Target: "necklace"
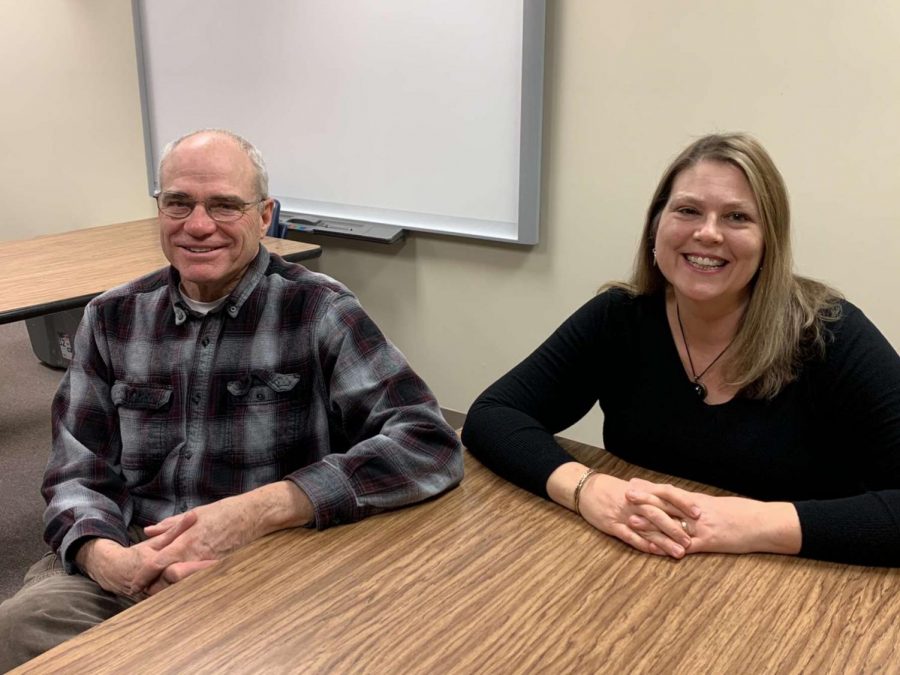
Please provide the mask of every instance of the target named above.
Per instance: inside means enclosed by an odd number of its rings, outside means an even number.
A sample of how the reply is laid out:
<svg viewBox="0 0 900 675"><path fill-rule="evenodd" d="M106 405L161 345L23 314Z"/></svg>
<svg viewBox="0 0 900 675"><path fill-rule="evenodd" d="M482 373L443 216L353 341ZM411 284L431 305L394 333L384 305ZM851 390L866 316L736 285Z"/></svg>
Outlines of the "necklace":
<svg viewBox="0 0 900 675"><path fill-rule="evenodd" d="M676 315L687 355L693 378L693 389L701 401L707 397L708 392L706 387L700 380L724 354L730 347L733 344L736 334L726 346L699 375L696 373L680 315L680 309L676 300Z"/></svg>

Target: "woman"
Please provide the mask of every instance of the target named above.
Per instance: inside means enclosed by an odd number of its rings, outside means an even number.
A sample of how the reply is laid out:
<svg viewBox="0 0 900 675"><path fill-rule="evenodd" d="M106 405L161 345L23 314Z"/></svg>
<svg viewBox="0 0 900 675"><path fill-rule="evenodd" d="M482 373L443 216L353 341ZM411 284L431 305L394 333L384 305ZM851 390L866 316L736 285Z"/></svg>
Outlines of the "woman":
<svg viewBox="0 0 900 675"><path fill-rule="evenodd" d="M682 152L664 173L650 205L631 283L613 284L582 307L530 356L478 397L467 416L463 443L491 469L520 486L580 513L591 525L644 552L678 558L697 552L772 552L859 564L900 566L900 357L862 312L825 285L792 274L787 192L777 168L759 143L743 133L702 137ZM749 498L717 497L635 479L629 482L592 471L562 451L551 436L579 420L598 401L604 412L605 449L632 463L733 491Z"/></svg>

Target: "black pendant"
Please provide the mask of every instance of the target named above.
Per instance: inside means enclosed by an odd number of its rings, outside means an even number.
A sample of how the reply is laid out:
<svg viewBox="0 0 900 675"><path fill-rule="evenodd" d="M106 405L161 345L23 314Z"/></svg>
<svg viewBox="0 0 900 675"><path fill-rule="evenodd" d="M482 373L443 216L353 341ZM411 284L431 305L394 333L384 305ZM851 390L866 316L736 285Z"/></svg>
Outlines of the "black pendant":
<svg viewBox="0 0 900 675"><path fill-rule="evenodd" d="M706 387L702 383L698 381L694 381L693 384L694 391L701 401L706 399L708 393Z"/></svg>

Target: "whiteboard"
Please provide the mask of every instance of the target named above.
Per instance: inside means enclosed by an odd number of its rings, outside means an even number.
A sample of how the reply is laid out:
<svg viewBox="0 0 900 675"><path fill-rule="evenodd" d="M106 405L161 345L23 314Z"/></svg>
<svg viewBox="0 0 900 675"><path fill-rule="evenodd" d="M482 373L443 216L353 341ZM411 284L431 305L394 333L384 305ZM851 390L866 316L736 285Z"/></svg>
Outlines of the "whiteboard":
<svg viewBox="0 0 900 675"><path fill-rule="evenodd" d="M180 0L133 0L149 189L157 190L156 166L162 148L169 141L197 128L230 128L258 146L268 165L271 194L281 200L283 212L392 225L409 229L529 244L537 244L540 207L541 134L545 0Z"/></svg>

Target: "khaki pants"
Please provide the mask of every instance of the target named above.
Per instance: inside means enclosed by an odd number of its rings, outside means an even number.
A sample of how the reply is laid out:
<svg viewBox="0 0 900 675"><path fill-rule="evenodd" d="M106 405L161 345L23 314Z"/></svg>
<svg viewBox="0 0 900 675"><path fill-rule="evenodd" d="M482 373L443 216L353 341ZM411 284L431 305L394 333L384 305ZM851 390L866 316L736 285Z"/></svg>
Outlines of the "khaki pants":
<svg viewBox="0 0 900 675"><path fill-rule="evenodd" d="M106 591L89 578L80 574L67 575L58 554L49 553L28 569L23 587L12 597L0 604L0 672L5 672L81 633L133 605L135 601Z"/></svg>

